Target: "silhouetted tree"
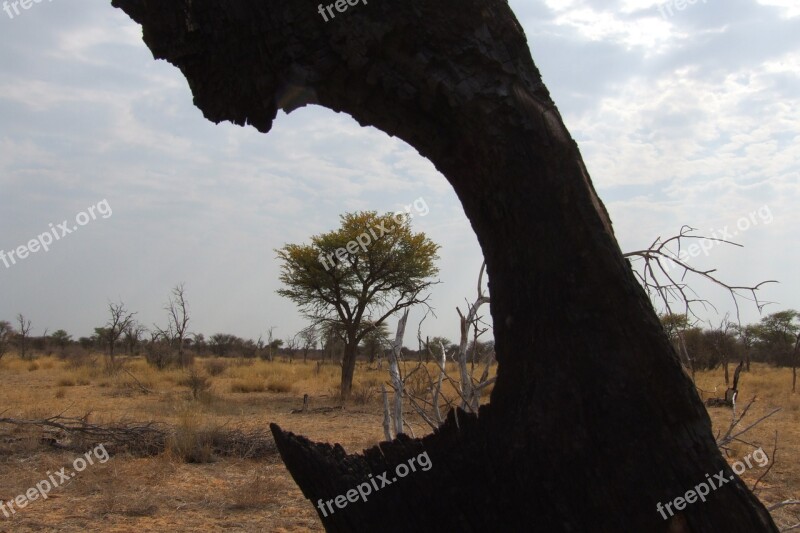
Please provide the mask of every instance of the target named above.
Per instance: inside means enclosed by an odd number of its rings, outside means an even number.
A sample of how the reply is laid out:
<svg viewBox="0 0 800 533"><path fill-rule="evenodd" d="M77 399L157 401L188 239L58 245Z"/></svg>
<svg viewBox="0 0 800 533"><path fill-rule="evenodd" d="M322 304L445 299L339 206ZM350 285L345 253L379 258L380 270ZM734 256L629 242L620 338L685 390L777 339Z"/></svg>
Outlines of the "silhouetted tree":
<svg viewBox="0 0 800 533"><path fill-rule="evenodd" d="M412 0L400 2L369 2L324 23L312 4L279 0L237 0L233 2L112 0L143 26L143 37L155 56L180 66L205 117L269 131L280 109L287 112L312 103L352 115L362 126L373 126L410 144L448 179L460 199L486 259L499 372L488 404L477 415L452 411L439 431L422 439L398 438L357 455L346 455L340 446L313 443L272 426L279 452L306 497L312 500L327 531L542 531L743 533L778 532L767 511L725 461L715 441L709 417L647 298L618 246L609 217L592 184L584 162L534 64L525 34L506 0ZM709 498L662 518L657 502L670 502L716 471L730 480ZM323 513L323 503L386 471L390 482L365 503ZM393 482L394 467L424 452L433 466Z"/></svg>

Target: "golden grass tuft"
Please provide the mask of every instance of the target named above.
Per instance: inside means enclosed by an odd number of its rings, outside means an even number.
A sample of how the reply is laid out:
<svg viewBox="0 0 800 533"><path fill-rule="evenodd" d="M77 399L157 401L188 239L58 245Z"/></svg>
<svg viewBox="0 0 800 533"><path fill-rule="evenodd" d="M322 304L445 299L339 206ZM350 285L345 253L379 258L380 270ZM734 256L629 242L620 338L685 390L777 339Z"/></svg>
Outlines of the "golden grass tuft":
<svg viewBox="0 0 800 533"><path fill-rule="evenodd" d="M227 491L228 495L228 503L227 508L230 510L260 510L274 501L275 484L264 475L256 471L250 480L243 486L238 486L232 487Z"/></svg>
<svg viewBox="0 0 800 533"><path fill-rule="evenodd" d="M167 439L165 454L172 459L187 463L209 463L213 460L211 434L203 424L200 416L194 411L187 410L180 414L175 433Z"/></svg>
<svg viewBox="0 0 800 533"><path fill-rule="evenodd" d="M230 386L230 391L234 393L250 393L265 392L267 387L265 379L255 376L251 376L233 381Z"/></svg>
<svg viewBox="0 0 800 533"><path fill-rule="evenodd" d="M293 386L291 381L286 377L281 378L273 378L268 381L267 388L268 391L278 393L287 393L293 391Z"/></svg>

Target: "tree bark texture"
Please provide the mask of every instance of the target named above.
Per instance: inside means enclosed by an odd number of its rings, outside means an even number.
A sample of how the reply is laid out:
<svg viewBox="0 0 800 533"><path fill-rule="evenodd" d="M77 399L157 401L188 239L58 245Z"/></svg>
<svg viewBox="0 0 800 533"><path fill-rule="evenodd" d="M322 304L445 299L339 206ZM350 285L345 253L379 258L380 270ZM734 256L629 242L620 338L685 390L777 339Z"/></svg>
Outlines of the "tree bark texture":
<svg viewBox="0 0 800 533"><path fill-rule="evenodd" d="M358 346L357 341L348 339L344 347L344 356L342 360L342 373L341 377L340 390L343 400L347 400L351 396L353 378L354 376L358 352Z"/></svg>
<svg viewBox="0 0 800 533"><path fill-rule="evenodd" d="M365 503L352 503L321 519L328 531L453 531L746 532L777 531L765 508L733 473L714 444L709 418L648 300L621 254L605 209L596 195L581 157L535 67L524 32L505 0L374 0L353 6L326 23L311 0L112 0L143 27L145 41L156 57L178 66L189 81L195 103L212 122L229 121L268 132L279 108L288 111L312 102L353 116L357 121L403 139L436 165L454 188L477 235L487 266L499 369L490 404L480 409L480 417L451 412L440 432L415 441L404 436L356 455L347 455L341 447L314 443L272 426L287 467L309 500L330 499L426 450L434 465L380 489ZM734 479L711 494L707 501L690 504L664 521L655 504L669 502L721 470Z"/></svg>

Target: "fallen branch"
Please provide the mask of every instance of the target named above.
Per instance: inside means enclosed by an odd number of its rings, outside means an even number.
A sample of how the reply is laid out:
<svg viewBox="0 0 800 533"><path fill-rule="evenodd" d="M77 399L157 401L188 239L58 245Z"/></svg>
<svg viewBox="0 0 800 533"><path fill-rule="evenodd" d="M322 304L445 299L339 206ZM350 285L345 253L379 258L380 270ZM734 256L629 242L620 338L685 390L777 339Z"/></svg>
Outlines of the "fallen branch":
<svg viewBox="0 0 800 533"><path fill-rule="evenodd" d="M776 510L790 505L800 505L800 500L792 499L782 501L767 507L767 510L770 511Z"/></svg>
<svg viewBox="0 0 800 533"><path fill-rule="evenodd" d="M82 452L91 446L103 444L111 455L126 452L136 456L156 456L167 450L170 440L184 430L180 427L174 428L158 422L139 423L135 422L122 422L106 425L88 423L89 412L82 417L66 417L59 415L44 419L34 420L7 418L0 418L0 426L5 425L21 428L33 428L42 431L40 442L62 450ZM192 441L209 448L213 455L242 458L260 458L274 456L277 452L273 438L267 429L248 430L237 428L227 430L222 427L198 429L192 437Z"/></svg>
<svg viewBox="0 0 800 533"><path fill-rule="evenodd" d="M132 377L140 389L144 394L153 394L156 392L146 387L137 379L135 375L130 372L130 371L123 367L122 366L122 370L126 373L131 377Z"/></svg>

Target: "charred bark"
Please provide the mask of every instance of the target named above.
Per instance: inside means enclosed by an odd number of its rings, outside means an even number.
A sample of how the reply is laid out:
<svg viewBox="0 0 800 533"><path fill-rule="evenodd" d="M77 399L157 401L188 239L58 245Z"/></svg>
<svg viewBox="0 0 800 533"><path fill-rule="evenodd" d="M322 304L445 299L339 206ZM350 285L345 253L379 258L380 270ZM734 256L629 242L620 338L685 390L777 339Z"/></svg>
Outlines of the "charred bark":
<svg viewBox="0 0 800 533"><path fill-rule="evenodd" d="M480 417L451 412L441 431L417 441L402 437L358 455L346 455L341 447L313 443L272 426L283 460L311 502L331 499L425 450L434 462L430 471L413 473L375 493L375 498L320 516L328 531L649 531L740 532L777 531L766 510L733 473L716 448L708 417L645 295L622 256L605 209L595 193L583 161L533 63L524 33L505 0L411 0L358 4L325 23L313 1L293 0L112 0L144 27L144 40L156 56L177 65L189 81L197 105L209 120L249 124L267 133L279 108L289 111L314 102L405 140L434 163L452 184L477 235L487 264L499 370L490 405L480 409ZM703 503L694 503L664 521L655 504L670 502L721 469L734 478Z"/></svg>

